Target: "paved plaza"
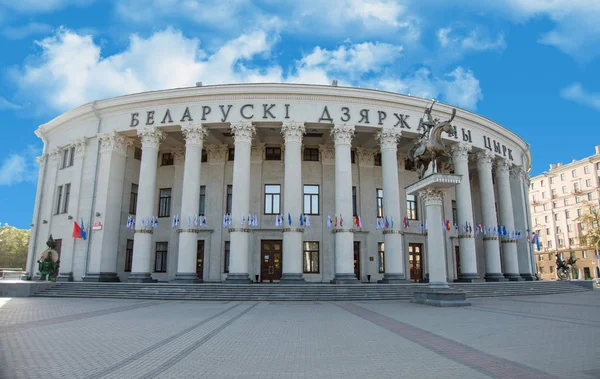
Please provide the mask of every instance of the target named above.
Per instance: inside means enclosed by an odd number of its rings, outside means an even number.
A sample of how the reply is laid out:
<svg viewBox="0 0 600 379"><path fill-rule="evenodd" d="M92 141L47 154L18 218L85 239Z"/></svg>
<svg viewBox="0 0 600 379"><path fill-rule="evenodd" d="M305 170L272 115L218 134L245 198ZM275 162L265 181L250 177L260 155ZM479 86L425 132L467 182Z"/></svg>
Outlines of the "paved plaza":
<svg viewBox="0 0 600 379"><path fill-rule="evenodd" d="M600 332L600 291L569 294L471 299L472 307L438 308L404 302L219 302L29 298L0 298L0 378L311 378L578 378L600 378L600 359L598 351Z"/></svg>

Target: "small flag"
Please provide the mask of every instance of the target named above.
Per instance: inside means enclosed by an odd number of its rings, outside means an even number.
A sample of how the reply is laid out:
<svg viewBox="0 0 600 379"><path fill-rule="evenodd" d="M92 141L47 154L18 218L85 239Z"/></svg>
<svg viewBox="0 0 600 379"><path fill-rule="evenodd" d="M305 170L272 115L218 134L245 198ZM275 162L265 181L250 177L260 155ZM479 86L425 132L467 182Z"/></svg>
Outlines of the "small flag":
<svg viewBox="0 0 600 379"><path fill-rule="evenodd" d="M385 220L385 228L389 228L389 221L386 215Z"/></svg>
<svg viewBox="0 0 600 379"><path fill-rule="evenodd" d="M358 220L358 224L359 228L362 228L363 227L361 218L359 217L361 216L357 216Z"/></svg>
<svg viewBox="0 0 600 379"><path fill-rule="evenodd" d="M306 218L305 222L306 226L306 227L310 227L311 226L310 223L310 216L307 215Z"/></svg>
<svg viewBox="0 0 600 379"><path fill-rule="evenodd" d="M376 218L376 229L379 229L381 224L380 218Z"/></svg>
<svg viewBox="0 0 600 379"><path fill-rule="evenodd" d="M428 220L425 220L425 229L427 232L428 228Z"/></svg>
<svg viewBox="0 0 600 379"><path fill-rule="evenodd" d="M300 214L300 218L299 220L300 226L303 226L304 225L304 221L303 216L304 215Z"/></svg>
<svg viewBox="0 0 600 379"><path fill-rule="evenodd" d="M394 220L393 216L390 217L391 223L392 230L394 227Z"/></svg>
<svg viewBox="0 0 600 379"><path fill-rule="evenodd" d="M330 215L328 215L327 218L327 227L331 228L332 226L332 219Z"/></svg>
<svg viewBox="0 0 600 379"><path fill-rule="evenodd" d="M87 236L86 231L85 233L85 228L83 218L81 218L81 227L80 225L81 231L81 236L83 240L86 240Z"/></svg>
<svg viewBox="0 0 600 379"><path fill-rule="evenodd" d="M80 226L78 225L76 221L74 221L73 224L73 228L72 237L75 238L81 238L83 239Z"/></svg>
<svg viewBox="0 0 600 379"><path fill-rule="evenodd" d="M343 227L343 220L341 212L340 215L340 227Z"/></svg>
<svg viewBox="0 0 600 379"><path fill-rule="evenodd" d="M334 227L337 227L337 221L338 223L337 215L334 215L334 221L333 219L334 223Z"/></svg>
<svg viewBox="0 0 600 379"><path fill-rule="evenodd" d="M288 222L291 227L292 224L292 219L290 213L288 213Z"/></svg>
<svg viewBox="0 0 600 379"><path fill-rule="evenodd" d="M422 232L423 230L423 223L424 222L420 221L419 226L419 232Z"/></svg>

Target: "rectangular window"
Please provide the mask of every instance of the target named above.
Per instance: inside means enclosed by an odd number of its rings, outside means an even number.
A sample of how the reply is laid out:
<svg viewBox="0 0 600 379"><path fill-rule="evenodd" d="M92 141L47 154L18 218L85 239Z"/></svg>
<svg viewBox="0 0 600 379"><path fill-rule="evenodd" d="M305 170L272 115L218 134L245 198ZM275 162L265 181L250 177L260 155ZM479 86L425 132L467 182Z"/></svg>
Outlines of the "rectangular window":
<svg viewBox="0 0 600 379"><path fill-rule="evenodd" d="M570 258L575 259L576 259L576 253L574 252L570 252Z"/></svg>
<svg viewBox="0 0 600 379"><path fill-rule="evenodd" d="M588 193L587 195L587 199L590 200L594 199L593 198L593 193Z"/></svg>
<svg viewBox="0 0 600 379"><path fill-rule="evenodd" d="M374 157L374 165L377 166L381 166L382 164L381 157L381 153L376 153Z"/></svg>
<svg viewBox="0 0 600 379"><path fill-rule="evenodd" d="M129 211L130 214L135 215L136 213L137 202L138 192L138 184L136 184L132 183L131 188L130 198Z"/></svg>
<svg viewBox="0 0 600 379"><path fill-rule="evenodd" d="M131 272L132 266L133 249L134 241L133 239L127 239L126 243L125 260L125 266L124 271L127 272Z"/></svg>
<svg viewBox="0 0 600 379"><path fill-rule="evenodd" d="M304 209L303 213L309 215L319 215L319 185L304 185Z"/></svg>
<svg viewBox="0 0 600 379"><path fill-rule="evenodd" d="M71 147L69 150L69 162L68 166L72 166L74 165L75 151L75 147Z"/></svg>
<svg viewBox="0 0 600 379"><path fill-rule="evenodd" d="M208 161L208 157L207 152L205 149L203 149L201 155L201 163L207 162Z"/></svg>
<svg viewBox="0 0 600 379"><path fill-rule="evenodd" d="M265 160L281 160L281 148L277 147L266 147L265 152Z"/></svg>
<svg viewBox="0 0 600 379"><path fill-rule="evenodd" d="M62 194L63 186L58 186L57 189L57 199L55 211L55 214L60 214L61 205L62 203Z"/></svg>
<svg viewBox="0 0 600 379"><path fill-rule="evenodd" d="M67 213L68 211L70 195L70 190L71 184L65 184L64 188L65 192L64 197L64 202L62 210L62 213Z"/></svg>
<svg viewBox="0 0 600 379"><path fill-rule="evenodd" d="M546 192L542 192L542 198L545 199L546 199Z"/></svg>
<svg viewBox="0 0 600 379"><path fill-rule="evenodd" d="M540 183L540 184L543 188L544 184L544 180L542 179Z"/></svg>
<svg viewBox="0 0 600 379"><path fill-rule="evenodd" d="M280 214L280 200L281 190L280 185L265 185L265 197L264 214L268 215L271 214Z"/></svg>
<svg viewBox="0 0 600 379"><path fill-rule="evenodd" d="M228 151L228 159L229 161L233 161L235 156L235 148L229 148Z"/></svg>
<svg viewBox="0 0 600 379"><path fill-rule="evenodd" d="M550 266L550 273L554 273L554 266Z"/></svg>
<svg viewBox="0 0 600 379"><path fill-rule="evenodd" d="M556 189L551 189L551 194L553 198L555 197L557 193L556 194Z"/></svg>
<svg viewBox="0 0 600 379"><path fill-rule="evenodd" d="M575 241L574 243L574 238L569 238L569 243L570 247L572 245L574 245Z"/></svg>
<svg viewBox="0 0 600 379"><path fill-rule="evenodd" d="M560 219L559 214L555 214L555 221L559 221Z"/></svg>
<svg viewBox="0 0 600 379"><path fill-rule="evenodd" d="M561 233L561 227L559 226L556 227L556 232L559 233Z"/></svg>
<svg viewBox="0 0 600 379"><path fill-rule="evenodd" d="M135 147L134 150L134 159L139 160L141 160L142 154L142 149L138 147Z"/></svg>
<svg viewBox="0 0 600 379"><path fill-rule="evenodd" d="M170 215L171 201L171 188L161 188L159 191L159 210L158 217L169 217Z"/></svg>
<svg viewBox="0 0 600 379"><path fill-rule="evenodd" d="M204 216L205 214L205 210L206 190L206 186L200 186L200 190L199 209L199 215Z"/></svg>
<svg viewBox="0 0 600 379"><path fill-rule="evenodd" d="M568 232L572 232L573 230L573 228L572 224L568 224L567 226L567 230Z"/></svg>
<svg viewBox="0 0 600 379"><path fill-rule="evenodd" d="M310 242L306 241L303 244L303 273L319 273L319 242L313 241Z"/></svg>
<svg viewBox="0 0 600 379"><path fill-rule="evenodd" d="M550 179L550 183L553 184L555 184L555 177L551 177Z"/></svg>
<svg viewBox="0 0 600 379"><path fill-rule="evenodd" d="M574 178L578 175L576 175L576 170L572 170L572 172L571 173L573 178Z"/></svg>
<svg viewBox="0 0 600 379"><path fill-rule="evenodd" d="M578 217L581 217L582 215L582 209L577 209L577 213Z"/></svg>
<svg viewBox="0 0 600 379"><path fill-rule="evenodd" d="M548 240L547 243L548 248L552 248L552 241L550 240Z"/></svg>
<svg viewBox="0 0 600 379"><path fill-rule="evenodd" d="M566 211L565 215L567 220L568 219L570 218L570 211Z"/></svg>
<svg viewBox="0 0 600 379"><path fill-rule="evenodd" d="M580 196L576 196L575 203L580 203L581 201L581 197Z"/></svg>
<svg viewBox="0 0 600 379"><path fill-rule="evenodd" d="M588 258L588 256L587 251L583 250L585 251L582 251L582 258Z"/></svg>
<svg viewBox="0 0 600 379"><path fill-rule="evenodd" d="M379 241L378 246L378 272L381 273L385 273L385 266L384 247L384 243Z"/></svg>
<svg viewBox="0 0 600 379"><path fill-rule="evenodd" d="M163 153L162 155L161 166L166 166L173 165L174 161L174 158L172 153Z"/></svg>
<svg viewBox="0 0 600 379"><path fill-rule="evenodd" d="M69 149L64 149L63 152L62 162L61 169L63 169L67 167L68 165L69 153Z"/></svg>
<svg viewBox="0 0 600 379"><path fill-rule="evenodd" d="M569 203L568 199L564 199L564 204L566 207Z"/></svg>
<svg viewBox="0 0 600 379"><path fill-rule="evenodd" d="M168 246L168 242L156 242L156 246L155 267L155 272L167 272L167 260Z"/></svg>
<svg viewBox="0 0 600 379"><path fill-rule="evenodd" d="M586 179L585 183L586 185L586 187L591 187L591 179Z"/></svg>
<svg viewBox="0 0 600 379"><path fill-rule="evenodd" d="M584 168L584 172L585 174L589 174L590 172L590 166L585 166Z"/></svg>
<svg viewBox="0 0 600 379"><path fill-rule="evenodd" d="M354 186L352 188L352 202L353 212L353 216L357 216L358 215L357 210L357 188L358 187Z"/></svg>
<svg viewBox="0 0 600 379"><path fill-rule="evenodd" d="M314 161L318 162L319 160L319 150L316 148L305 148L304 151L303 156L303 160L306 161Z"/></svg>
<svg viewBox="0 0 600 379"><path fill-rule="evenodd" d="M377 217L380 218L384 217L383 200L383 190L378 188L377 190L376 188L377 200Z"/></svg>
<svg viewBox="0 0 600 379"><path fill-rule="evenodd" d="M227 214L231 214L232 210L232 185L227 185L226 194L226 212Z"/></svg>
<svg viewBox="0 0 600 379"><path fill-rule="evenodd" d="M356 159L355 159L356 157L355 150L351 150L351 163L354 164L356 163Z"/></svg>
<svg viewBox="0 0 600 379"><path fill-rule="evenodd" d="M553 202L553 207L556 208L558 207L558 202Z"/></svg>
<svg viewBox="0 0 600 379"><path fill-rule="evenodd" d="M559 239L558 242L559 247L564 247L564 241L563 239Z"/></svg>
<svg viewBox="0 0 600 379"><path fill-rule="evenodd" d="M566 180L565 179L565 174L564 173L560 175L561 182L562 181Z"/></svg>
<svg viewBox="0 0 600 379"><path fill-rule="evenodd" d="M573 184L574 192L579 192L580 188L579 187L579 183L575 183Z"/></svg>
<svg viewBox="0 0 600 379"><path fill-rule="evenodd" d="M546 228L546 235L548 235L549 237L550 233L550 228Z"/></svg>
<svg viewBox="0 0 600 379"><path fill-rule="evenodd" d="M224 273L229 273L230 259L230 241L225 241L224 244Z"/></svg>
<svg viewBox="0 0 600 379"><path fill-rule="evenodd" d="M567 193L567 189L566 185L563 185L562 188L562 192L563 194Z"/></svg>
<svg viewBox="0 0 600 379"><path fill-rule="evenodd" d="M543 261L543 255L541 254L538 255L538 260L541 261Z"/></svg>
<svg viewBox="0 0 600 379"><path fill-rule="evenodd" d="M458 224L457 208L457 204L455 200L452 200L452 214L453 224Z"/></svg>
<svg viewBox="0 0 600 379"><path fill-rule="evenodd" d="M417 200L415 195L407 195L407 218L411 220L417 220L418 218L418 213Z"/></svg>
<svg viewBox="0 0 600 379"><path fill-rule="evenodd" d="M545 268L544 266L540 266L539 269L540 273L543 274L545 273Z"/></svg>
<svg viewBox="0 0 600 379"><path fill-rule="evenodd" d="M547 215L545 217L544 215L545 222L548 223L549 219Z"/></svg>
<svg viewBox="0 0 600 379"><path fill-rule="evenodd" d="M548 253L548 260L551 261L552 261L553 257L552 253Z"/></svg>

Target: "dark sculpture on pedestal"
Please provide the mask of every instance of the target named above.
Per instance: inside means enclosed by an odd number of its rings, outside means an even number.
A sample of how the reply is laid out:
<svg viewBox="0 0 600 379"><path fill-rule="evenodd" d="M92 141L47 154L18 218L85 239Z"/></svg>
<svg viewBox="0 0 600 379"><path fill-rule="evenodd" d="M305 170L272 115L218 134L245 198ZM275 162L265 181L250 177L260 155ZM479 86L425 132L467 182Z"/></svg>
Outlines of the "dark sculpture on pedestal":
<svg viewBox="0 0 600 379"><path fill-rule="evenodd" d="M431 114L432 109L436 101L434 100L429 108L425 109L424 114L428 119L421 124L425 129L408 153L408 159L413 162L417 171L419 179L422 179L431 162L431 173L437 172L438 168L438 158L445 158L446 163L444 168L449 169L452 164L452 158L449 150L442 141L442 133L444 132L451 136L456 134L456 128L451 124L456 114L456 109L453 107L451 118L445 121L441 121L437 118L434 119Z"/></svg>
<svg viewBox="0 0 600 379"><path fill-rule="evenodd" d="M577 258L568 257L570 258L564 262L561 258L557 252L556 257L556 265L557 275L559 280L568 280L570 276L571 269L576 265Z"/></svg>
<svg viewBox="0 0 600 379"><path fill-rule="evenodd" d="M58 253L55 249L56 246L51 234L46 244L49 248L43 251L40 257L37 261L38 265L38 269L41 275L40 280L46 280L50 281L54 278L58 270L58 266L60 262Z"/></svg>

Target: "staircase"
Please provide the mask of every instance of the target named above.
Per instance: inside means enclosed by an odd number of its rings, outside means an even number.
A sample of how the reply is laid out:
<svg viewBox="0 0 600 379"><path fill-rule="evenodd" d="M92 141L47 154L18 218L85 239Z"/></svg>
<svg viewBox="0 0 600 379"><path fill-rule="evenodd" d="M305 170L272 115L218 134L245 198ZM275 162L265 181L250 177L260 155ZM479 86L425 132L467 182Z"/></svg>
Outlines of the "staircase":
<svg viewBox="0 0 600 379"><path fill-rule="evenodd" d="M425 288L428 284L402 284L388 285L380 284L334 285L318 283L305 285L263 284L234 285L228 284L181 284L159 283L148 284L60 282L33 295L39 297L109 298L132 299L179 300L230 301L352 301L375 300L412 300L414 290ZM568 282L548 281L528 282L478 283L450 283L451 288L465 292L468 298L483 297L551 294L589 291L584 288Z"/></svg>

